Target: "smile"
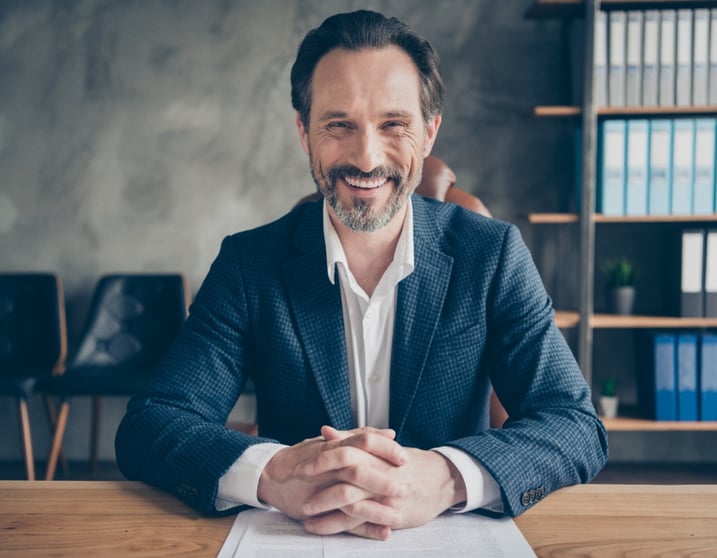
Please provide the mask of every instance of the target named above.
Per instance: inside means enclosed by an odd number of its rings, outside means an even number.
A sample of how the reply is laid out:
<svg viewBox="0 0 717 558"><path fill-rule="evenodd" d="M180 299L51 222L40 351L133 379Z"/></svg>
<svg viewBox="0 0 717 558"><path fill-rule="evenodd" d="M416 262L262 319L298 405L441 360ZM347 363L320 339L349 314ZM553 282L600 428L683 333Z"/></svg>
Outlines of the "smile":
<svg viewBox="0 0 717 558"><path fill-rule="evenodd" d="M346 176L348 177L344 177L344 181L349 185L355 188L363 189L365 190L376 189L384 185L388 181L385 177L366 179L362 179L354 177L350 177Z"/></svg>

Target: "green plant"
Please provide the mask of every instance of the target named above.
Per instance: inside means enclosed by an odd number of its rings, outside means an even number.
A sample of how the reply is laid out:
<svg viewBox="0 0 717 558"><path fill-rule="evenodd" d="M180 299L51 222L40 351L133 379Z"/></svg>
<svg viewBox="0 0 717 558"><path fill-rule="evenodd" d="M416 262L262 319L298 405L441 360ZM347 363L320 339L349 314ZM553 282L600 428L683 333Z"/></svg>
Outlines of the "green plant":
<svg viewBox="0 0 717 558"><path fill-rule="evenodd" d="M606 282L608 288L629 287L635 285L637 277L635 269L632 263L627 258L619 258L606 261L603 267L603 272Z"/></svg>
<svg viewBox="0 0 717 558"><path fill-rule="evenodd" d="M607 379L603 381L601 391L601 395L611 397L615 396L617 391L617 384L616 380L612 379Z"/></svg>

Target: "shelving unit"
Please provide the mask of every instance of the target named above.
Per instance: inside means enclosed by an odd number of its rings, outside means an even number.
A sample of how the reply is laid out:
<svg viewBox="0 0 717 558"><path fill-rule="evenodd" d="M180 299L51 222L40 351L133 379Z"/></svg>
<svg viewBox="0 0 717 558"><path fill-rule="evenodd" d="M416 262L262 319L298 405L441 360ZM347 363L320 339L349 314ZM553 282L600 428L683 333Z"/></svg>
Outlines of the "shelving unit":
<svg viewBox="0 0 717 558"><path fill-rule="evenodd" d="M599 3L606 10L614 10L657 9L674 9L679 7L692 9L710 7L714 7L714 1L709 0L603 0ZM584 18L586 1L582 0L536 0L525 14L530 18Z"/></svg>
<svg viewBox="0 0 717 558"><path fill-rule="evenodd" d="M606 223L696 223L717 222L717 214L703 215L676 215L654 216L607 216L600 214L593 214L593 221L597 224ZM528 215L528 219L531 224L563 224L578 223L580 219L579 215L572 213L532 213Z"/></svg>
<svg viewBox="0 0 717 558"><path fill-rule="evenodd" d="M715 115L717 112L717 106L682 106L678 107L602 107L596 111L596 115L600 118L615 117L633 117L638 118L642 117L655 116L673 117L676 116L700 116ZM576 118L582 115L582 111L581 107L575 106L538 106L533 108L533 116L541 118Z"/></svg>
<svg viewBox="0 0 717 558"><path fill-rule="evenodd" d="M534 225L552 225L574 227L580 238L579 267L580 292L577 311L556 311L556 321L561 328L577 328L578 360L589 384L593 384L593 334L595 330L619 330L705 328L717 328L717 318L690 318L638 315L626 316L594 313L594 301L595 245L597 229L617 224L632 224L649 227L661 223L717 223L717 215L690 215L605 217L595 211L597 156L597 125L600 120L615 118L675 117L680 116L717 116L717 106L643 107L596 107L593 101L593 60L594 26L598 11L641 9L717 8L717 0L636 0L630 1L606 0L536 0L525 15L530 18L584 18L584 54L583 97L581 106L559 105L533 107L533 117L545 119L574 119L582 128L581 181L581 205L576 213L531 213L527 220ZM717 422L668 422L648 420L621 409L622 416L604 421L610 432L641 433L687 432L710 433L717 432Z"/></svg>

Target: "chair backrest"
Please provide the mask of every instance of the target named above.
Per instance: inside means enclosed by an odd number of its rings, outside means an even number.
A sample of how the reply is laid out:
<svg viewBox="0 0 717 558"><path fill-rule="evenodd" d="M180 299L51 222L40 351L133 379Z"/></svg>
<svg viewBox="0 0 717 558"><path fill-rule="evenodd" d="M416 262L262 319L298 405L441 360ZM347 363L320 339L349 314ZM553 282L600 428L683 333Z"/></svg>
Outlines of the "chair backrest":
<svg viewBox="0 0 717 558"><path fill-rule="evenodd" d="M101 277L95 289L87 321L79 346L68 365L68 369L86 366L108 366L125 368L129 371L142 371L154 365L166 351L178 333L186 317L188 302L188 291L185 278L180 274L115 274Z"/></svg>
<svg viewBox="0 0 717 558"><path fill-rule="evenodd" d="M14 375L59 372L63 368L67 348L64 305L64 297L60 277L51 273L0 273L0 373L10 373Z"/></svg>

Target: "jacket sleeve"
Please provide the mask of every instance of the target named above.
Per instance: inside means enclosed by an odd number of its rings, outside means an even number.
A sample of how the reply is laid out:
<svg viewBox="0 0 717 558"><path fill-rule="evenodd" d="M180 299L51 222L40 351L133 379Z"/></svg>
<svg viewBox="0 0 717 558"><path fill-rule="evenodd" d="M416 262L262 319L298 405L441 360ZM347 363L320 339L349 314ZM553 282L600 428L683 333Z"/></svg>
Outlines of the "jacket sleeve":
<svg viewBox="0 0 717 558"><path fill-rule="evenodd" d="M488 292L487 318L489 326L483 365L488 367L493 387L510 416L502 429L490 430L446 444L463 450L478 460L490 473L500 486L506 515L515 516L525 511L548 494L565 486L588 482L603 466L607 457L607 436L591 401L591 392L562 334L554 323L552 305L528 250L515 226L506 227L499 263Z"/></svg>
<svg viewBox="0 0 717 558"><path fill-rule="evenodd" d="M143 391L132 398L116 435L115 443L117 462L123 474L129 479L143 481L171 492L203 513L216 513L214 506L219 479L250 444L274 440L249 436L226 428L225 423L246 381L245 369L250 356L246 341L248 313L239 267L230 237L224 240L222 247L190 309L190 316L170 349L160 363Z"/></svg>

